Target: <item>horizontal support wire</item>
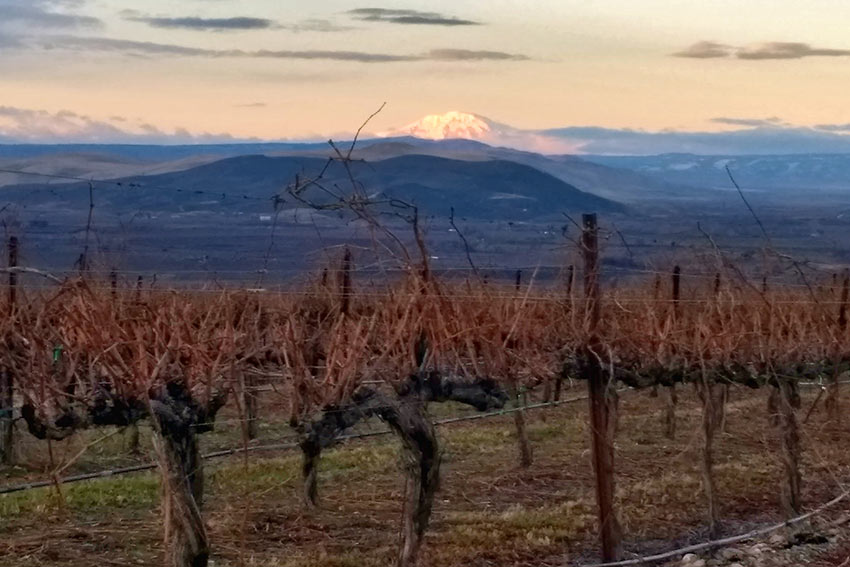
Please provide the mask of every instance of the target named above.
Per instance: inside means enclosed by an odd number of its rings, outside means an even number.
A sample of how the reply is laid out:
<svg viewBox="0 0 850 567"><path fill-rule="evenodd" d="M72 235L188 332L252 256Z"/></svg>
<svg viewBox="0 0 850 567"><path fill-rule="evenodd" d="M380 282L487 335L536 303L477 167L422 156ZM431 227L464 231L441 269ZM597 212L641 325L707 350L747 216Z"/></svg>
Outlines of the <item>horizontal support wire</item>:
<svg viewBox="0 0 850 567"><path fill-rule="evenodd" d="M540 403L517 408L513 408L478 414L444 419L435 421L433 425L438 426L462 422L478 420L508 415L518 411L555 407L580 401L586 400L588 396L579 396L565 400ZM155 462L71 476L60 479L61 484L72 483L115 476L154 469L158 466ZM292 450L299 447L298 443L280 443L250 447L240 447L221 450L201 455L205 459L211 459L240 454L247 452L278 451ZM26 483L4 487L0 487L0 495L53 486L56 481L51 479ZM378 431L337 436L336 440L343 441L384 436L393 433L389 428Z"/></svg>
<svg viewBox="0 0 850 567"><path fill-rule="evenodd" d="M738 535L725 538L687 546L659 554L615 562L582 565L582 567L625 567L655 563L675 558L690 553L723 547L758 537L787 528L800 523L824 512L838 504L850 496L850 489L817 508L809 512L788 520Z"/></svg>
<svg viewBox="0 0 850 567"><path fill-rule="evenodd" d="M586 400L587 396L583 395L564 400L538 403L524 406L438 420L433 423L436 427L456 423L486 419L512 414L519 411L540 409L560 406ZM103 478L136 472L151 470L158 466L154 463L149 463L71 476L61 479L61 483L71 483L94 479ZM54 480L45 480L4 487L0 487L0 495L50 486L54 484ZM298 447L298 443L278 443L247 448L247 452L257 452L283 450L290 450ZM393 430L385 429L373 432L341 435L335 440L342 441L383 436L391 434ZM211 459L240 454L246 452L246 448L242 447L237 447L214 452L203 455L203 459ZM806 387L820 387L824 385L816 382L803 382L799 385ZM641 391L633 388L627 388L616 391L620 394ZM841 384L848 384L850 381L842 381Z"/></svg>

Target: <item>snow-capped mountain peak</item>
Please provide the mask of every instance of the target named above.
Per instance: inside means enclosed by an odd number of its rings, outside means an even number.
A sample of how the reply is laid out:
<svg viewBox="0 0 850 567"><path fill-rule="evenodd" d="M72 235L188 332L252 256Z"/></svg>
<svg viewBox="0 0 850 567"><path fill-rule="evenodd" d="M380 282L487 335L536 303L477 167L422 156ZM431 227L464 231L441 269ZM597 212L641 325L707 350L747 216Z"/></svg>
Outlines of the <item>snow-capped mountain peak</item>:
<svg viewBox="0 0 850 567"><path fill-rule="evenodd" d="M450 111L443 114L428 115L417 121L400 128L379 134L382 137L409 136L424 139L436 140L457 139L473 140L494 146L508 147L542 153L570 153L575 149L573 144L529 130L521 130L476 114L457 111Z"/></svg>
<svg viewBox="0 0 850 567"><path fill-rule="evenodd" d="M397 134L409 135L420 138L438 140L457 138L480 140L489 138L494 132L494 122L478 115L456 111L451 111L446 113L428 115L417 121L401 128L396 131Z"/></svg>

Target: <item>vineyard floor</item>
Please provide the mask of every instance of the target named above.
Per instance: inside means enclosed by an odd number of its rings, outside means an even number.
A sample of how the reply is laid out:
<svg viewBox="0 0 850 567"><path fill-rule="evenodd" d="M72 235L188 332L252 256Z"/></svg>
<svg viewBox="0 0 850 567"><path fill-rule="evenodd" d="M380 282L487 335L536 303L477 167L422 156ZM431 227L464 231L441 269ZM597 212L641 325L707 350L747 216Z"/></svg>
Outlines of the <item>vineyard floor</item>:
<svg viewBox="0 0 850 567"><path fill-rule="evenodd" d="M444 452L443 475L424 549L426 567L471 567L584 565L596 562L595 511L587 425L587 403L581 402L527 413L535 462L529 469L520 469L512 416L452 424L438 429ZM394 563L403 489L395 438L387 436L353 441L325 453L321 463L319 509L307 510L300 505L300 459L297 453L257 453L209 462L206 469L207 487L205 510L216 567L382 567ZM0 496L0 566L60 566L65 567L162 565L158 475L151 472L64 485L61 500L54 487ZM660 552L707 539L704 496L701 490L699 404L692 388L680 389L677 438L672 442L663 436L661 399L640 391L622 393L616 448L617 506L625 534L626 557ZM726 432L716 442L716 476L724 535L733 535L778 521L782 475L777 433L769 424L765 391L733 389ZM671 563L701 565L850 565L850 502L843 502L807 525L818 541L788 547L783 534ZM843 492L842 484L850 481L850 417L839 428L828 422L821 404L802 427L804 507L810 510ZM127 457L121 432L95 445L63 474L108 468L148 458L148 433L143 429L142 457ZM47 466L47 444L22 438L22 467L0 471L0 481L6 485L45 475L36 469ZM203 442L206 450L239 444L240 432L231 412ZM109 431L97 430L51 447L59 463ZM262 443L279 442L287 428L262 422ZM818 391L806 388L799 416L802 423ZM282 420L283 410L264 406L260 416ZM439 407L440 418L460 411L454 407ZM582 394L582 388L565 392L567 398ZM377 421L362 427L382 429Z"/></svg>

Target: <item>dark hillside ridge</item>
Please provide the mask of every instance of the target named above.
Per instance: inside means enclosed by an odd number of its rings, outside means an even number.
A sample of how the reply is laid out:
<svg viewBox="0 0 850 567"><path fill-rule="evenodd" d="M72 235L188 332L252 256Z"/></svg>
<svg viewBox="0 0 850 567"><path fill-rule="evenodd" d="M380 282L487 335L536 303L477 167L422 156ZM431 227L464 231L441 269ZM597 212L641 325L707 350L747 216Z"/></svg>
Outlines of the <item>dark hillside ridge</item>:
<svg viewBox="0 0 850 567"><path fill-rule="evenodd" d="M253 143L174 145L80 144L68 145L0 145L0 167L16 170L72 175L86 178L93 177L97 179L157 174L182 170L226 158L251 155L264 155L272 157L304 157L325 158L336 155L328 142L304 143ZM402 136L390 138L369 138L358 141L353 156L371 163L397 157L415 155L431 156L463 161L481 161L500 160L516 162L549 174L582 191L622 203L641 205L648 200L656 201L711 198L710 192L695 188L690 184L674 184L624 168L609 167L569 155L546 155L500 147L493 147L478 141L462 139L430 140ZM0 173L0 185L28 183L33 180L26 177ZM338 142L336 146L345 152L351 147L351 142Z"/></svg>
<svg viewBox="0 0 850 567"><path fill-rule="evenodd" d="M611 213L626 211L622 204L583 191L553 176L526 165L504 160L464 161L424 155L406 155L373 162L353 162L351 167L357 181L370 196L376 199L397 199L416 205L424 215L447 216L452 206L459 216L488 219L526 220L558 216L563 212L595 211ZM284 191L298 176L302 181L317 176L327 164L327 159L312 157L274 157L252 155L228 158L180 171L148 176L137 176L118 179L122 186L96 184L98 208L124 214L136 210L176 212L232 210L263 213L272 211L273 195L280 194L286 207L301 206ZM7 199L22 205L85 208L88 202L87 185L80 183L58 185L54 182L48 186L34 184L4 187ZM337 193L351 193L350 182L343 166L335 161L326 171L322 181L328 187L338 186ZM307 194L312 199L327 203L330 199L315 188Z"/></svg>

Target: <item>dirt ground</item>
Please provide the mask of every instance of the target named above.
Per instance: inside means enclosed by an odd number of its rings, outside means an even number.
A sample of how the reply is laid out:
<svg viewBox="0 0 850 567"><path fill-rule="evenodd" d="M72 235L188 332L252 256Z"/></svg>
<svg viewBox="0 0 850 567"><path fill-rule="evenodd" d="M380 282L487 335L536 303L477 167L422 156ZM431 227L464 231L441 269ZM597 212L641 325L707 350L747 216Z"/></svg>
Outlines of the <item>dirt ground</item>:
<svg viewBox="0 0 850 567"><path fill-rule="evenodd" d="M596 564L596 520L585 400L559 407L527 412L535 463L528 469L520 469L513 420L509 415L439 427L443 453L442 480L424 549L425 567L567 566ZM351 441L322 456L319 509L307 510L300 504L299 457L295 452L253 453L209 462L206 468L207 495L204 507L216 566L313 567L374 567L393 564L396 552L403 485L395 439L390 436ZM158 479L156 471L62 485L60 498L55 487L0 496L0 566L60 566L65 567L161 565L163 561ZM699 408L696 396L690 387L681 389L676 440L664 438L660 400L643 391L622 393L616 450L617 509L624 530L626 558L655 553L707 540L706 505L701 486ZM734 535L779 521L782 475L777 432L768 424L766 391L733 389L726 430L716 441L716 477L724 535ZM673 559L669 565L812 565L850 565L850 501L845 501L809 522L795 541L784 531L726 548ZM802 428L804 508L812 509L842 493L850 477L850 418L840 425L828 423L822 406L817 406ZM149 430L142 429L142 456L127 455L125 433L99 430L50 447L55 467L94 443L63 475L124 465L149 459ZM8 485L43 476L50 463L47 444L22 437L22 466L0 471L0 484ZM281 422L282 413L271 401L262 407L261 443L279 442L291 434ZM204 439L204 450L239 445L240 429L232 415L223 415L217 431ZM799 418L802 423L818 391L807 388ZM432 408L437 418L468 411L446 406ZM571 398L584 393L580 387L565 394ZM379 421L362 426L381 430Z"/></svg>

